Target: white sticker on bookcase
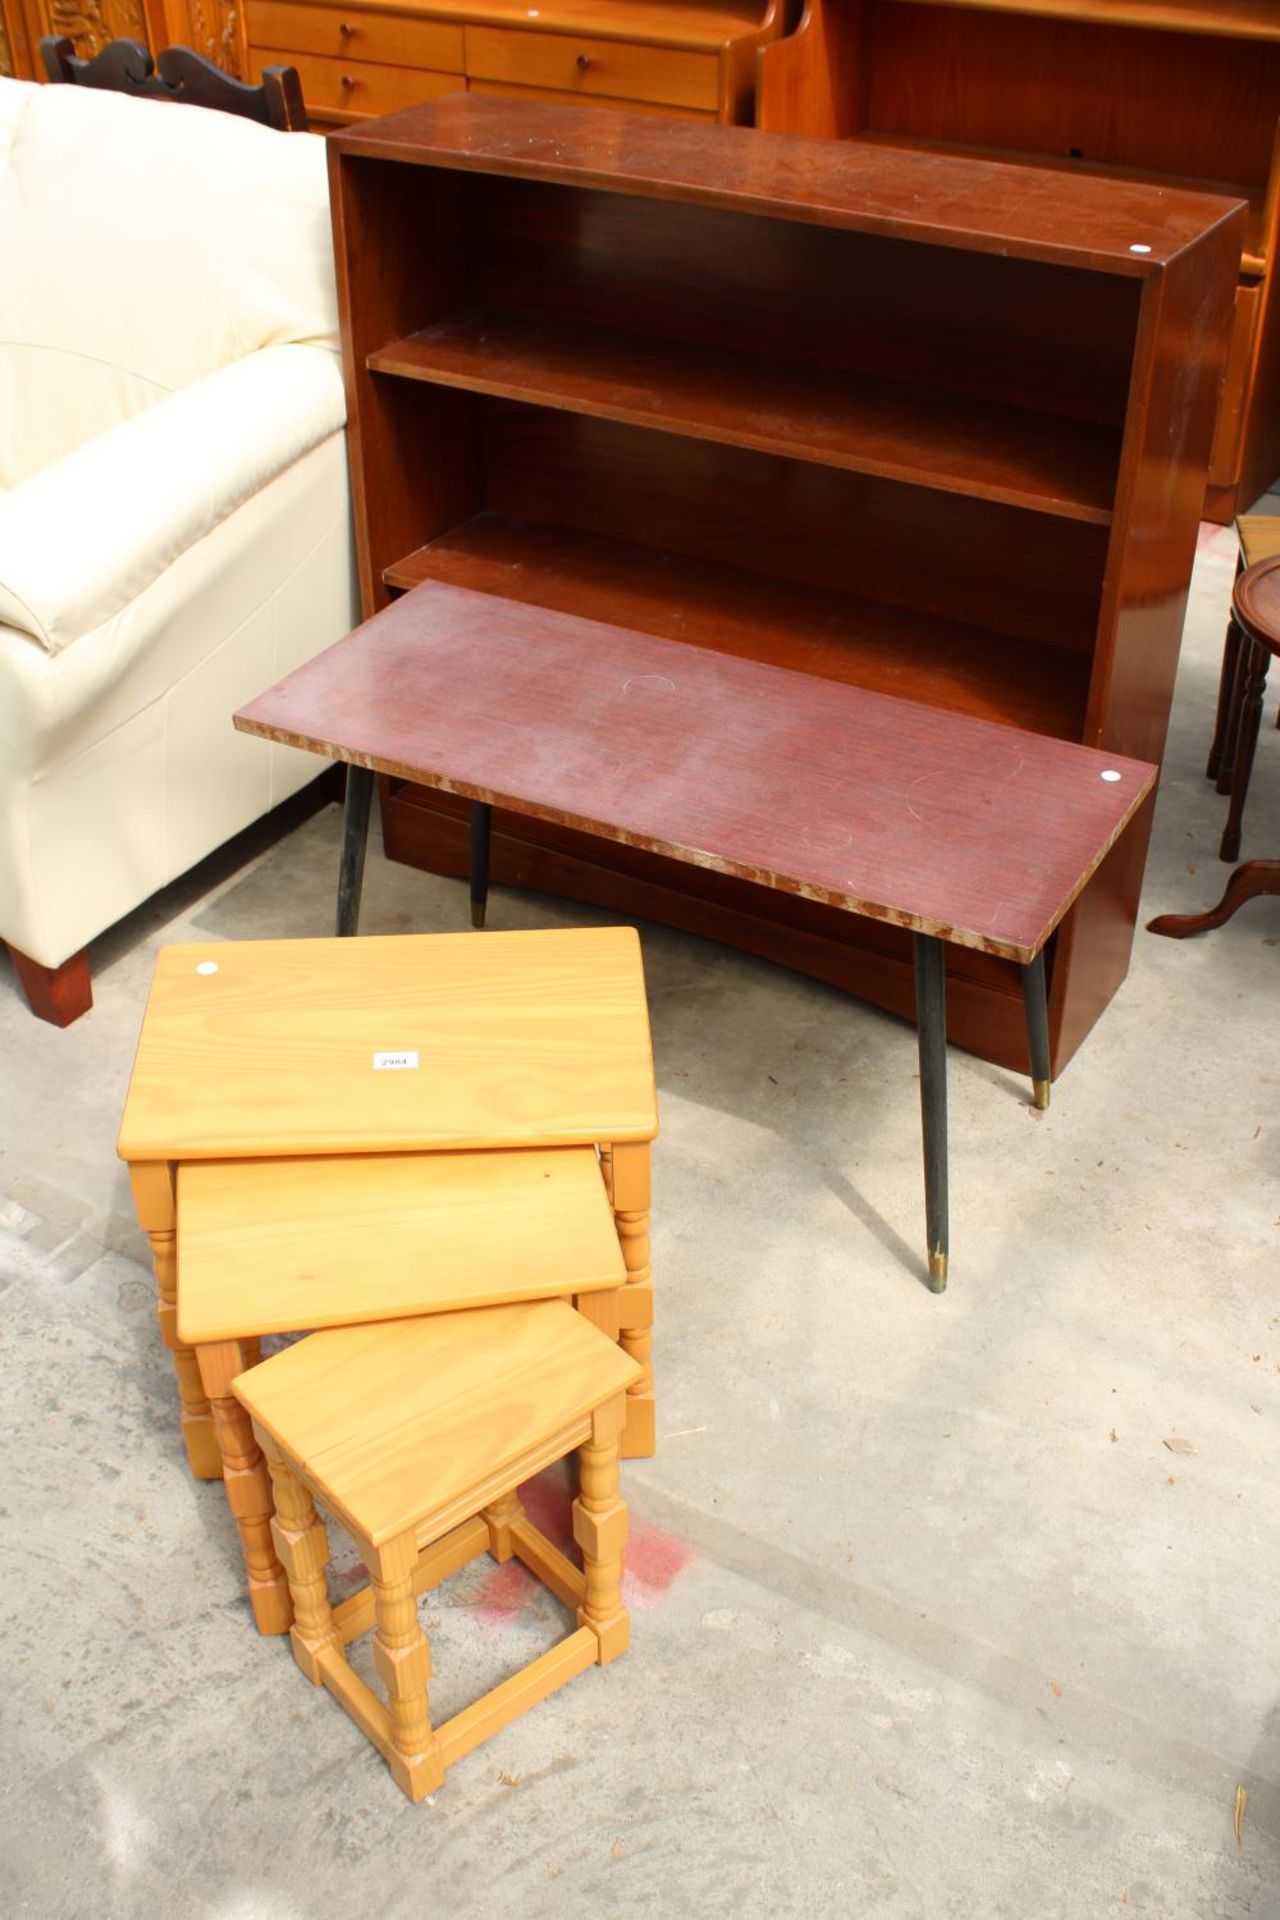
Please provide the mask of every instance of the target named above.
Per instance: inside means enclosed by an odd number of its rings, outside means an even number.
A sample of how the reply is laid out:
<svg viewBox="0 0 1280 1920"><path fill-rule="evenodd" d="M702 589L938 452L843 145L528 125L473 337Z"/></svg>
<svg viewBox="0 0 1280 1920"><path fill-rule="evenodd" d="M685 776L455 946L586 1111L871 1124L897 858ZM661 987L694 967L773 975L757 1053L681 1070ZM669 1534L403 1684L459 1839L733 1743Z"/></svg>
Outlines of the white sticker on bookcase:
<svg viewBox="0 0 1280 1920"><path fill-rule="evenodd" d="M419 1052L415 1051L375 1051L372 1057L373 1070L416 1070L419 1066Z"/></svg>

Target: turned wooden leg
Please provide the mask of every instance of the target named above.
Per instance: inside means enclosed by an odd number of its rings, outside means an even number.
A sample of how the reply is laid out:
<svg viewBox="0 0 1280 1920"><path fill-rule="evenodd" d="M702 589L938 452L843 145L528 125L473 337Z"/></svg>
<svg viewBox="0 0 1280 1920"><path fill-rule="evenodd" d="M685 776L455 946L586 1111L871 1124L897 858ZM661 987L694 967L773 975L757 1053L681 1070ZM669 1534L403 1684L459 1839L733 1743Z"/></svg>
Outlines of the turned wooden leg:
<svg viewBox="0 0 1280 1920"><path fill-rule="evenodd" d="M89 1010L92 1005L92 995L88 951L82 950L57 967L42 966L6 942L14 969L33 1015L63 1029Z"/></svg>
<svg viewBox="0 0 1280 1920"><path fill-rule="evenodd" d="M418 1555L414 1533L411 1529L378 1548L368 1547L365 1558L371 1570L375 1612L375 1665L385 1687L390 1711L390 1750L387 1757L394 1778L411 1800L418 1801L434 1790L443 1779L443 1769L429 1716L427 1686L431 1676L430 1651L418 1620L412 1578Z"/></svg>
<svg viewBox="0 0 1280 1920"><path fill-rule="evenodd" d="M1225 862L1235 862L1239 856L1243 815L1259 732L1270 656L1264 646L1246 639L1238 670L1240 683L1236 700L1237 720L1232 752L1230 808L1218 855Z"/></svg>
<svg viewBox="0 0 1280 1920"><path fill-rule="evenodd" d="M181 1402L181 1428L190 1468L196 1479L215 1480L222 1477L223 1465L210 1407L202 1384L195 1351L182 1343L177 1333L177 1293L176 1230L151 1230L149 1236L159 1297L157 1313L162 1336L171 1354Z"/></svg>
<svg viewBox="0 0 1280 1920"><path fill-rule="evenodd" d="M1216 782L1223 776L1228 784L1224 790L1229 790L1230 774L1229 754L1234 728L1236 683L1241 649L1244 638L1242 630L1232 615L1226 630L1214 733L1206 768L1206 777Z"/></svg>
<svg viewBox="0 0 1280 1920"><path fill-rule="evenodd" d="M342 1655L342 1642L333 1619L325 1576L330 1556L327 1530L315 1510L310 1491L282 1455L270 1436L257 1428L253 1429L270 1471L275 1507L271 1530L277 1556L287 1575L293 1610L291 1642L296 1663L315 1685L323 1684L323 1656L330 1650Z"/></svg>
<svg viewBox="0 0 1280 1920"><path fill-rule="evenodd" d="M495 1560L503 1564L510 1559L514 1551L510 1530L512 1525L523 1517L523 1508L517 1494L513 1490L484 1508L482 1516L489 1529L489 1552Z"/></svg>
<svg viewBox="0 0 1280 1920"><path fill-rule="evenodd" d="M652 1361L652 1329L653 1305L650 1236L650 1157L648 1143L615 1145L612 1156L615 1220L628 1280L618 1296L621 1347L641 1367L641 1375L627 1393L627 1421L621 1444L624 1458L650 1457L656 1448L656 1407Z"/></svg>
<svg viewBox="0 0 1280 1920"><path fill-rule="evenodd" d="M598 1411L594 1419L592 1441L578 1449L579 1494L573 1505L573 1532L584 1558L585 1597L578 1613L579 1623L595 1632L599 1643L597 1662L605 1665L625 1651L629 1643L629 1617L622 1603L623 1552L627 1536L628 1510L619 1493L619 1440L625 1395Z"/></svg>
<svg viewBox="0 0 1280 1920"><path fill-rule="evenodd" d="M276 1555L271 1524L274 1510L268 1470L256 1440L250 1416L232 1392L232 1380L247 1369L242 1344L231 1340L197 1348L201 1379L210 1404L215 1431L222 1458L222 1473L229 1506L239 1533L253 1611L258 1630L264 1634L284 1633L291 1627L293 1614L287 1577Z"/></svg>

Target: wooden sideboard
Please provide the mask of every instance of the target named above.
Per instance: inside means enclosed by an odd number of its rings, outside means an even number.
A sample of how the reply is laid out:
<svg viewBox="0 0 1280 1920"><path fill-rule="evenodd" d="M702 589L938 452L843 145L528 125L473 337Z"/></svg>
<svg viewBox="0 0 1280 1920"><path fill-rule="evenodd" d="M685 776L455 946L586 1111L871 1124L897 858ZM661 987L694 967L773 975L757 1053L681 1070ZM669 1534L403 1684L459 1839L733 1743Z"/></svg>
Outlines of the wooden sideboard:
<svg viewBox="0 0 1280 1920"><path fill-rule="evenodd" d="M1208 475L1206 514L1225 524L1280 477L1280 307L1272 286L1280 261L1280 7L1275 0L807 0L798 31L762 51L756 120L762 128L994 156L1114 179L1226 191L1248 203L1227 379Z"/></svg>
<svg viewBox="0 0 1280 1920"><path fill-rule="evenodd" d="M264 64L287 63L298 66L309 111L318 121L345 125L465 88L480 93L589 103L710 121L749 122L753 117L757 50L782 30L782 0L730 0L690 6L679 0L546 0L536 8L509 0L398 0L374 6L347 0L244 0L248 74L255 80Z"/></svg>
<svg viewBox="0 0 1280 1920"><path fill-rule="evenodd" d="M1235 285L1244 210L1237 201L923 153L459 95L333 137L330 159L363 613L423 580L444 581L1157 761L1161 758ZM655 853L494 810L494 883L541 888L678 925L793 965L902 1014L915 1010L910 934ZM1070 1057L1126 973L1152 810L1148 802L1081 895L1047 950L1054 1071ZM993 1061L1027 1070L1019 969L996 956L956 948L948 958L950 1037ZM387 851L438 871L466 872L470 846L465 802L403 781L383 787Z"/></svg>
<svg viewBox="0 0 1280 1920"><path fill-rule="evenodd" d="M259 81L263 66L286 64L298 68L311 121L318 127L353 124L458 90L531 98L587 101L622 109L712 121L751 122L758 50L784 29L782 0L545 0L537 7L506 0L229 0L31 0L0 0L0 73L42 79L36 49L43 34L66 35L85 58L119 35L140 40L154 51L171 42L189 45L238 77Z"/></svg>

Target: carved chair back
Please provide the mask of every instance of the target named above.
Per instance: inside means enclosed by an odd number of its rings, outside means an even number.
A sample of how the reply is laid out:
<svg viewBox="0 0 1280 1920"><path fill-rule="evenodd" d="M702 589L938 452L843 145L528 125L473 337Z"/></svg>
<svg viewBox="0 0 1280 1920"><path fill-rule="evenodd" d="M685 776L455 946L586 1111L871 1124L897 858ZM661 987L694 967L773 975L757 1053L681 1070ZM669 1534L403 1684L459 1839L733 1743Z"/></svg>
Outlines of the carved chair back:
<svg viewBox="0 0 1280 1920"><path fill-rule="evenodd" d="M188 103L230 112L282 131L308 131L308 120L296 68L279 66L264 68L260 86L251 86L228 75L192 49L176 45L163 49L158 58L158 73L149 50L137 41L121 38L105 46L91 61L78 57L71 39L44 37L39 46L48 81L101 88L138 97Z"/></svg>

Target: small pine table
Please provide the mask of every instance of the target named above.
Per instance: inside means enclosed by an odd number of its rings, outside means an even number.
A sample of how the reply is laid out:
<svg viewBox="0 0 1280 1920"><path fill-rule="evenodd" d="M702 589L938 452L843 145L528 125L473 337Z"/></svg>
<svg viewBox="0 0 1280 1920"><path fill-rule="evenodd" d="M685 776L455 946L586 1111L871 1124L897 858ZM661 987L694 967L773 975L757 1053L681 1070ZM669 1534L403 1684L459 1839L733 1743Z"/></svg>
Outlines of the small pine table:
<svg viewBox="0 0 1280 1920"><path fill-rule="evenodd" d="M159 1320L178 1378L184 1438L192 1470L202 1480L223 1477L222 1457L197 1358L179 1324L194 1308L185 1283L207 1266L211 1285L238 1291L233 1269L245 1251L219 1242L209 1207L219 1201L267 1229L270 1205L284 1234L311 1177L287 1169L301 1159L341 1172L340 1158L581 1147L597 1149L627 1276L617 1337L642 1370L629 1395L623 1453L633 1458L653 1452L652 1289L649 1249L650 1151L658 1126L648 1014L638 936L630 927L526 932L208 943L169 946L158 955L119 1135L141 1225L150 1239L159 1294ZM400 1176L372 1166L347 1172L345 1198L314 1196L314 1219L333 1203L328 1245L349 1247L375 1205L392 1234ZM381 1284L390 1301L397 1255L390 1245ZM315 1325L323 1303L313 1289L302 1323ZM299 1222L293 1258L306 1253Z"/></svg>

